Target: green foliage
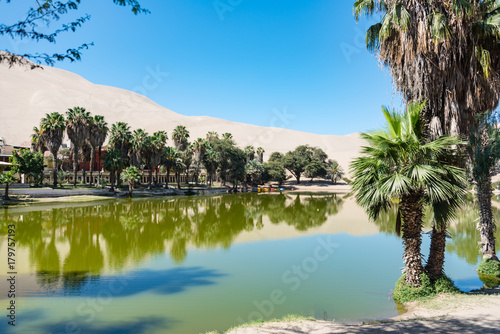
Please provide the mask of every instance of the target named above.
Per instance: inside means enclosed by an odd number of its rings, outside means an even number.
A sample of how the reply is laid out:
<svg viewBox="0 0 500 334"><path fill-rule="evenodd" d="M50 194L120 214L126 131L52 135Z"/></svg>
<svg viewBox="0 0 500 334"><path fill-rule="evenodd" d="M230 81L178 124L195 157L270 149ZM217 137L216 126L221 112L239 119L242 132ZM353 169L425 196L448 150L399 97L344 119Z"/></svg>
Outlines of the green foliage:
<svg viewBox="0 0 500 334"><path fill-rule="evenodd" d="M480 279L483 283L486 288L495 288L499 286L500 286L500 278L496 276L486 275L479 273L479 277Z"/></svg>
<svg viewBox="0 0 500 334"><path fill-rule="evenodd" d="M418 288L405 282L405 273L400 277L396 283L393 294L393 298L398 302L402 303L414 301L433 296L439 293L460 293L460 290L456 287L451 279L444 275L439 276L433 282L426 273L420 274L421 284Z"/></svg>
<svg viewBox="0 0 500 334"><path fill-rule="evenodd" d="M500 262L492 259L485 259L479 264L478 269L478 273L491 276L495 276L500 277Z"/></svg>
<svg viewBox="0 0 500 334"><path fill-rule="evenodd" d="M311 180L314 178L322 178L326 177L327 173L326 165L316 157L314 157L307 165L305 168L305 173L307 177L311 178Z"/></svg>
<svg viewBox="0 0 500 334"><path fill-rule="evenodd" d="M9 199L8 191L9 189L9 185L17 181L17 179L12 171L8 171L10 172L4 173L6 174L0 173L0 184L5 184L5 190L3 198L7 200Z"/></svg>
<svg viewBox="0 0 500 334"><path fill-rule="evenodd" d="M272 154L271 152L270 158L269 156L268 162L281 161L282 157L283 159L283 154L279 152L273 152Z"/></svg>
<svg viewBox="0 0 500 334"><path fill-rule="evenodd" d="M340 180L341 180L344 175L345 174L343 169L336 160L329 160L327 164L327 173L328 175L331 179L333 184L335 184Z"/></svg>
<svg viewBox="0 0 500 334"><path fill-rule="evenodd" d="M246 164L245 169L246 174L250 177L251 182L253 185L258 184L260 183L265 170L263 164L259 162L256 160L251 160Z"/></svg>
<svg viewBox="0 0 500 334"><path fill-rule="evenodd" d="M39 185L43 180L44 160L43 155L39 152L33 152L27 149L23 149L19 151L21 152L14 151L12 156L9 160L14 165L12 169L14 173L23 174L29 177L33 178L35 185Z"/></svg>
<svg viewBox="0 0 500 334"><path fill-rule="evenodd" d="M124 169L121 174L121 179L126 182L133 185L135 181L136 182L139 181L141 177L141 174L138 168L133 166L131 166Z"/></svg>
<svg viewBox="0 0 500 334"><path fill-rule="evenodd" d="M300 183L300 176L304 173L307 166L310 162L312 158L311 152L308 146L302 145L297 147L294 151L287 152L282 158L283 166L297 179L297 183Z"/></svg>
<svg viewBox="0 0 500 334"><path fill-rule="evenodd" d="M104 169L110 172L115 172L121 170L124 166L124 162L121 156L121 152L117 149L112 148L107 151L104 155L103 160L103 165Z"/></svg>
<svg viewBox="0 0 500 334"><path fill-rule="evenodd" d="M286 171L281 162L274 160L276 161L271 161L263 164L264 170L263 181L266 182L271 181L278 182L279 186L280 186L287 180L287 176Z"/></svg>

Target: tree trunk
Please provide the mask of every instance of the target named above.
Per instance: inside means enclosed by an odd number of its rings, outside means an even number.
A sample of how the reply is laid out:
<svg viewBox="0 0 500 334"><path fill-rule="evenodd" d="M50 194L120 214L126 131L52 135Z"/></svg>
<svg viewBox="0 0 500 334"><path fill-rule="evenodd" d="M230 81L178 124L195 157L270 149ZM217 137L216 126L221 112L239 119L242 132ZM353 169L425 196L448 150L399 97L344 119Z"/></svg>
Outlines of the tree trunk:
<svg viewBox="0 0 500 334"><path fill-rule="evenodd" d="M159 183L158 173L158 169L159 169L157 165L155 168L155 187L157 187Z"/></svg>
<svg viewBox="0 0 500 334"><path fill-rule="evenodd" d="M300 175L298 176L296 176L297 184L300 184Z"/></svg>
<svg viewBox="0 0 500 334"><path fill-rule="evenodd" d="M421 237L423 210L421 202L421 194L417 193L412 193L412 194L402 196L400 205L403 221L403 235L404 253L403 257L405 265L404 271L406 275L405 282L410 285L418 287L421 283L420 275L425 272L422 265L421 250Z"/></svg>
<svg viewBox="0 0 500 334"><path fill-rule="evenodd" d="M479 206L479 221L477 227L480 233L481 240L479 243L481 246L481 252L483 256L483 259L490 259L497 260L495 245L495 238L494 234L496 227L493 217L491 203L491 197L492 193L491 186L491 176L489 175L482 180L477 182L477 194L476 194Z"/></svg>
<svg viewBox="0 0 500 334"><path fill-rule="evenodd" d="M57 176L58 168L57 155L57 151L53 152L50 153L52 153L54 162L53 163L53 187L56 188L57 186Z"/></svg>
<svg viewBox="0 0 500 334"><path fill-rule="evenodd" d="M435 223L431 232L431 241L430 250L427 262L425 269L431 278L435 278L443 274L443 270L445 257L445 250L446 244L447 226L437 227Z"/></svg>
<svg viewBox="0 0 500 334"><path fill-rule="evenodd" d="M132 197L133 188L133 184L131 181L129 184L129 197Z"/></svg>
<svg viewBox="0 0 500 334"><path fill-rule="evenodd" d="M176 172L177 185L178 189L181 189L180 180L180 172Z"/></svg>
<svg viewBox="0 0 500 334"><path fill-rule="evenodd" d="M6 200L10 200L10 198L8 194L9 188L9 183L5 183L5 188L4 199Z"/></svg>
<svg viewBox="0 0 500 334"><path fill-rule="evenodd" d="M97 185L100 186L101 184L101 178L102 160L101 154L102 152L102 146L99 146L98 151L98 181Z"/></svg>
<svg viewBox="0 0 500 334"><path fill-rule="evenodd" d="M151 167L150 166L149 173L149 180L148 180L149 182L148 189L152 189L152 180L153 172Z"/></svg>
<svg viewBox="0 0 500 334"><path fill-rule="evenodd" d="M93 184L93 171L94 167L95 153L96 150L95 149L92 145L91 147L91 151L90 166L90 185L92 188Z"/></svg>
<svg viewBox="0 0 500 334"><path fill-rule="evenodd" d="M73 164L74 178L73 187L76 188L77 179L78 165L78 149L77 145L74 145L73 152Z"/></svg>
<svg viewBox="0 0 500 334"><path fill-rule="evenodd" d="M168 189L169 189L169 184L170 170L171 169L167 168L166 180L165 184L165 188Z"/></svg>
<svg viewBox="0 0 500 334"><path fill-rule="evenodd" d="M111 186L110 191L114 191L115 175L115 171L111 171L110 174L110 180Z"/></svg>
<svg viewBox="0 0 500 334"><path fill-rule="evenodd" d="M115 172L116 174L116 184L118 188L121 184L121 171L117 171Z"/></svg>

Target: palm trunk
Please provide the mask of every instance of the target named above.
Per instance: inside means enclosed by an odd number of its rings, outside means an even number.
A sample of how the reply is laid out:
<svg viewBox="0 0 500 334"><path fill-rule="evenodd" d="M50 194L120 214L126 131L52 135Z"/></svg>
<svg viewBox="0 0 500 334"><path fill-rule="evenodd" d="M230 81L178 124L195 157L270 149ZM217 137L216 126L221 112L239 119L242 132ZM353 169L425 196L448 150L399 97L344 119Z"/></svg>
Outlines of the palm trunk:
<svg viewBox="0 0 500 334"><path fill-rule="evenodd" d="M57 151L53 152L50 153L52 153L54 162L53 167L53 187L56 188L57 186L58 181L57 178L58 167L57 156Z"/></svg>
<svg viewBox="0 0 500 334"><path fill-rule="evenodd" d="M92 145L91 147L91 151L90 166L90 185L92 188L93 184L93 171L94 167L95 153L95 149Z"/></svg>
<svg viewBox="0 0 500 334"><path fill-rule="evenodd" d="M494 234L496 227L493 217L491 203L491 197L492 193L491 186L491 176L489 175L482 180L477 182L477 194L476 194L479 206L479 222L477 227L480 233L481 240L479 244L481 245L481 252L483 256L483 259L493 259L499 261L496 255L495 242L495 238Z"/></svg>
<svg viewBox="0 0 500 334"><path fill-rule="evenodd" d="M76 188L77 179L78 165L78 149L77 145L74 145L73 152L73 164L74 178L73 187Z"/></svg>
<svg viewBox="0 0 500 334"><path fill-rule="evenodd" d="M82 161L82 184L86 184L86 178L85 180L86 174L86 170L85 166L86 162L84 158Z"/></svg>
<svg viewBox="0 0 500 334"><path fill-rule="evenodd" d="M405 265L405 283L418 287L421 283L420 275L425 272L422 265L421 250L421 237L423 210L421 202L421 195L417 193L411 193L413 194L401 196L401 210L403 221L403 235L404 253L403 257Z"/></svg>
<svg viewBox="0 0 500 334"><path fill-rule="evenodd" d="M177 185L178 189L181 189L180 182L180 172L176 172Z"/></svg>
<svg viewBox="0 0 500 334"><path fill-rule="evenodd" d="M171 169L167 168L166 180L165 185L166 189L169 189L169 184L170 170Z"/></svg>
<svg viewBox="0 0 500 334"><path fill-rule="evenodd" d="M444 264L446 243L447 231L447 227L442 225L441 229L434 224L431 233L431 243L430 250L427 262L425 269L431 278L435 278L443 274L443 270Z"/></svg>
<svg viewBox="0 0 500 334"><path fill-rule="evenodd" d="M158 173L158 169L159 168L155 167L155 186L157 187L159 183Z"/></svg>
<svg viewBox="0 0 500 334"><path fill-rule="evenodd" d="M5 187L4 198L6 200L10 200L10 198L8 194L9 190L9 183L5 183ZM5 211L7 211L6 209Z"/></svg>
<svg viewBox="0 0 500 334"><path fill-rule="evenodd" d="M98 186L102 185L101 184L101 178L102 160L102 155L101 157L102 150L102 146L99 146L98 151L99 153L98 158L99 156L98 162L99 166L98 171Z"/></svg>
<svg viewBox="0 0 500 334"><path fill-rule="evenodd" d="M151 189L152 189L152 180L153 172L151 167L149 170L149 184L148 188Z"/></svg>
<svg viewBox="0 0 500 334"><path fill-rule="evenodd" d="M111 171L110 174L110 180L111 186L110 191L114 191L115 175L115 171Z"/></svg>
<svg viewBox="0 0 500 334"><path fill-rule="evenodd" d="M133 184L131 181L129 184L129 197L132 197L133 188Z"/></svg>

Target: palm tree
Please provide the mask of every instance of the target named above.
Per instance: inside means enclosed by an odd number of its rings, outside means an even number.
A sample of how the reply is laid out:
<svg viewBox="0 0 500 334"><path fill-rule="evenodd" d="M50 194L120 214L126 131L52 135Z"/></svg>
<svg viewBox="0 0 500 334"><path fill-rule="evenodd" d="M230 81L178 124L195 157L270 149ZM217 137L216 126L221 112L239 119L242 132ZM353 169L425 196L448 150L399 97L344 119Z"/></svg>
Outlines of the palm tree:
<svg viewBox="0 0 500 334"><path fill-rule="evenodd" d="M185 167L184 172L185 170L186 180L186 184L189 184L189 169L193 161L193 153L194 151L193 144L188 142L184 151L182 155L182 161Z"/></svg>
<svg viewBox="0 0 500 334"><path fill-rule="evenodd" d="M265 151L262 147L258 147L256 152L257 152L258 157L258 161L261 163L265 162L263 160L263 155L265 152Z"/></svg>
<svg viewBox="0 0 500 334"><path fill-rule="evenodd" d="M89 135L87 138L87 143L91 150L90 157L90 186L94 185L93 184L93 178L94 162L97 148L99 151L99 162L101 159L101 149L107 135L108 128L103 116L95 115L94 118L89 118ZM100 178L100 169L99 171L99 180ZM98 179L98 183L100 182Z"/></svg>
<svg viewBox="0 0 500 334"><path fill-rule="evenodd" d="M214 139L218 139L219 137L218 133L214 131L209 131L207 134L206 139L208 142L212 142Z"/></svg>
<svg viewBox="0 0 500 334"><path fill-rule="evenodd" d="M180 176L183 171L185 171L186 167L186 166L184 163L182 158L177 158L174 161L173 169L175 173L177 184L177 188L180 189L181 189L180 180ZM180 154L181 156L182 157L182 154Z"/></svg>
<svg viewBox="0 0 500 334"><path fill-rule="evenodd" d="M5 174L0 173L0 184L5 184L5 189L3 198L6 200L9 200L10 198L8 194L9 190L9 185L15 182L16 182L16 177L15 177L13 172L11 171Z"/></svg>
<svg viewBox="0 0 500 334"><path fill-rule="evenodd" d="M167 146L164 150L163 152L162 161L162 165L165 166L167 173L166 178L166 182L165 186L168 190L169 186L169 182L170 172L174 167L178 158L180 158L180 152L175 148Z"/></svg>
<svg viewBox="0 0 500 334"><path fill-rule="evenodd" d="M497 261L495 233L496 226L494 221L491 202L492 194L491 177L493 169L500 157L500 133L494 124L498 122L496 117L485 115L478 117L476 128L474 127L469 138L469 154L472 161L472 174L473 178L476 183L476 195L479 205L479 221L477 226L480 233L481 240L480 242L482 255L484 260L489 259Z"/></svg>
<svg viewBox="0 0 500 334"><path fill-rule="evenodd" d="M194 141L193 146L194 156L194 160L196 165L195 178L195 183L198 184L198 175L204 152L205 144L205 140L201 138L199 138Z"/></svg>
<svg viewBox="0 0 500 334"><path fill-rule="evenodd" d="M421 284L421 274L425 273L421 257L421 234L424 205L432 206L436 228L445 231L446 223L465 198L465 175L464 170L446 163L455 152L453 147L463 143L455 136L442 136L426 144L420 114L425 105L421 104L410 104L403 115L383 109L387 122L387 130L361 134L362 138L368 142L368 146L364 147L362 151L363 156L356 159L350 164L354 179L352 186L358 204L365 208L371 219L375 220L381 211L386 211L396 204L398 208L397 221L402 221L403 231L405 274L405 284L417 287ZM428 257L434 261L427 270L431 277L441 274L444 257L444 248L437 247L433 242L434 252Z"/></svg>
<svg viewBox="0 0 500 334"><path fill-rule="evenodd" d="M148 140L149 134L143 129L137 129L133 131L130 143L131 144L131 148L129 156L130 156L131 165L135 166L139 168L143 165L146 154L146 150L150 149L148 146L149 142Z"/></svg>
<svg viewBox="0 0 500 334"><path fill-rule="evenodd" d="M36 152L40 152L43 153L46 149L45 143L44 142L39 129L35 126L34 128L33 126L33 132L31 136L31 147L32 151Z"/></svg>
<svg viewBox="0 0 500 334"><path fill-rule="evenodd" d="M172 136L173 141L174 139L174 144L177 149L181 151L183 151L187 148L189 136L189 132L186 128L185 126L179 125L174 129Z"/></svg>
<svg viewBox="0 0 500 334"><path fill-rule="evenodd" d="M222 135L222 139L225 140L231 141L232 143L233 139L233 135L230 133L223 133Z"/></svg>
<svg viewBox="0 0 500 334"><path fill-rule="evenodd" d="M79 150L79 159L82 163L82 183L86 185L86 165L91 159L91 152L92 150L88 142L88 138L89 137L85 138L85 141L82 146ZM91 122L92 117L90 117L88 122ZM89 125L88 130L90 130L90 126Z"/></svg>
<svg viewBox="0 0 500 334"><path fill-rule="evenodd" d="M209 142L206 142L205 147L205 153L203 156L203 165L204 165L208 175L208 184L210 188L212 187L214 175L219 165L220 157L217 151L214 150L211 146Z"/></svg>
<svg viewBox="0 0 500 334"><path fill-rule="evenodd" d="M248 145L248 146L245 147L244 151L247 157L247 162L248 162L255 159L254 158L255 150L253 146Z"/></svg>
<svg viewBox="0 0 500 334"><path fill-rule="evenodd" d="M46 117L41 119L40 126L40 134L44 143L46 144L53 157L54 164L53 167L53 185L55 189L57 187L58 175L58 152L62 142L66 125L65 121L64 116L57 112L54 112L50 114L46 114Z"/></svg>
<svg viewBox="0 0 500 334"><path fill-rule="evenodd" d="M85 108L79 107L75 107L68 110L66 114L66 130L67 134L73 145L73 162L74 182L73 186L76 187L78 167L79 150L84 144L89 135L88 130L88 124L90 117L90 113L85 110Z"/></svg>
<svg viewBox="0 0 500 334"><path fill-rule="evenodd" d="M98 185L100 185L101 174L102 164L102 146L106 139L108 132L108 128L107 123L104 119L104 116L96 115L94 118L94 122L95 130L94 128L95 143L98 148L99 166ZM95 154L93 152L93 157ZM92 168L91 173L92 175Z"/></svg>
<svg viewBox="0 0 500 334"><path fill-rule="evenodd" d="M330 175L332 182L332 184L336 184L339 180L341 180L344 174L344 170L343 169L336 160L330 160L328 163L328 174Z"/></svg>
<svg viewBox="0 0 500 334"><path fill-rule="evenodd" d="M106 151L103 158L103 165L104 169L110 172L111 191L114 191L115 180L117 172L121 170L125 166L120 150L113 148Z"/></svg>
<svg viewBox="0 0 500 334"><path fill-rule="evenodd" d="M474 115L489 110L494 110L498 104L500 93L500 45L497 41L500 34L500 4L496 1L475 0L437 1L362 0L356 0L354 6L354 14L357 20L364 14L369 16L381 14L381 21L371 26L366 33L367 49L377 52L382 63L389 68L396 88L407 102L427 100L428 104L423 113L423 119L426 126L426 135L435 138L443 133L467 135L474 122Z"/></svg>
<svg viewBox="0 0 500 334"><path fill-rule="evenodd" d="M151 138L151 146L152 150L151 155L151 168L155 168L155 183L156 187L159 183L158 172L159 165L160 165L164 149L166 146L166 141L168 140L168 136L166 131L156 131ZM151 181L151 174L150 179Z"/></svg>
<svg viewBox="0 0 500 334"><path fill-rule="evenodd" d="M125 166L128 162L128 156L131 145L132 134L130 130L130 126L124 122L118 122L112 125L110 134L109 145L114 148L119 150L121 154L121 158L123 159ZM120 170L117 170L117 175L118 183L120 180Z"/></svg>
<svg viewBox="0 0 500 334"><path fill-rule="evenodd" d="M139 181L141 177L141 174L137 167L133 166L130 166L123 170L121 177L123 181L128 182L129 186L129 196L132 197L132 194L135 182Z"/></svg>

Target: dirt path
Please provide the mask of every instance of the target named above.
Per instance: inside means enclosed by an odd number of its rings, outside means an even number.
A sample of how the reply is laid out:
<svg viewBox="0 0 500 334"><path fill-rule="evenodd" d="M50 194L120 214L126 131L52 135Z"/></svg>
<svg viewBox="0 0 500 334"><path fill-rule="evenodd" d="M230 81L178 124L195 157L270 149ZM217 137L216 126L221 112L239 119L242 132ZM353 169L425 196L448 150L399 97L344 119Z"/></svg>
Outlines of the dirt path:
<svg viewBox="0 0 500 334"><path fill-rule="evenodd" d="M463 295L442 295L425 302L409 304L409 312L389 320L357 325L345 325L322 321L311 321L303 320L288 322L276 322L236 329L227 333L232 334L253 334L262 333L295 334L309 333L314 334L339 333L436 333L500 333L500 296L497 288L493 295L477 294L471 293Z"/></svg>

